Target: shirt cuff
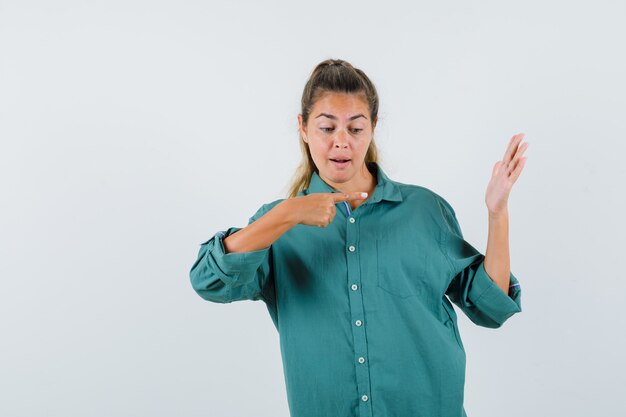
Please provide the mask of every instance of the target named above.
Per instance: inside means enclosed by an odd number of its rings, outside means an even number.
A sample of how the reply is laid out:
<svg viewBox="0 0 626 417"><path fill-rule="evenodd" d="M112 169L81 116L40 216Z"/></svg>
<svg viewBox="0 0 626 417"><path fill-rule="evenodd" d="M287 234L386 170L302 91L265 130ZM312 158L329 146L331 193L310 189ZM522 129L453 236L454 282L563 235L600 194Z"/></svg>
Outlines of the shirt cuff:
<svg viewBox="0 0 626 417"><path fill-rule="evenodd" d="M477 270L471 286L469 297L478 309L497 322L501 324L514 314L522 311L521 306L521 288L518 280L511 272L508 294L505 294L502 290L491 278L487 273L484 267L484 259L480 264Z"/></svg>
<svg viewBox="0 0 626 417"><path fill-rule="evenodd" d="M232 227L224 231L218 231L207 243L213 240L213 244L208 253L208 262L217 271L220 278L227 284L243 285L254 279L256 271L263 262L271 247L269 247L254 251L240 252L232 252L226 253L223 244L223 239L243 228L236 227ZM242 282L241 277L247 277L246 282Z"/></svg>

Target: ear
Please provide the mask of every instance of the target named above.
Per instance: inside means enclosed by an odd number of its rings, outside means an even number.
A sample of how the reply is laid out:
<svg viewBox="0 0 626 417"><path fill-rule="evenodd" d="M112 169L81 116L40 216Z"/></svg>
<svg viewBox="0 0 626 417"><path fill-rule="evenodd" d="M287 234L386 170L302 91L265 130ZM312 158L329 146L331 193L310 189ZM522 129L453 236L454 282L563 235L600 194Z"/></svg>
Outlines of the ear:
<svg viewBox="0 0 626 417"><path fill-rule="evenodd" d="M298 114L297 118L299 127L299 132L302 139L303 137L303 141L307 136L306 127L307 126L303 124L303 119L301 114Z"/></svg>

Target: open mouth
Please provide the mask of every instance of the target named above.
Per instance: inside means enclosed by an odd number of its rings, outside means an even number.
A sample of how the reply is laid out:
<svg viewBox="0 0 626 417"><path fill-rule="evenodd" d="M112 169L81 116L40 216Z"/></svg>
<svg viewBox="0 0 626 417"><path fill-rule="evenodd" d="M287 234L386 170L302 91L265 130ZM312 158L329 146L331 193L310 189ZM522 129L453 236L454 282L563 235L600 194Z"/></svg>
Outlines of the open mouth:
<svg viewBox="0 0 626 417"><path fill-rule="evenodd" d="M350 158L346 160L342 159L330 159L332 162L334 167L338 169L342 169L347 167L351 162Z"/></svg>

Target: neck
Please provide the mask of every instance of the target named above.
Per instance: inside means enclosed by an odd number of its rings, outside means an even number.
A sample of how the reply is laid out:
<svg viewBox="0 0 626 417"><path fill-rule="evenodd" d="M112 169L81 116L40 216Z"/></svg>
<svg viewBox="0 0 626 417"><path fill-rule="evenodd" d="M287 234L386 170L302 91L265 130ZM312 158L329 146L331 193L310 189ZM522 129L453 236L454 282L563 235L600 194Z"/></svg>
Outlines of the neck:
<svg viewBox="0 0 626 417"><path fill-rule="evenodd" d="M370 172L365 163L363 163L362 168L356 176L349 183L338 183L328 182L334 189L344 193L348 193L358 191L364 191L368 193L368 198L372 195L377 184L377 177Z"/></svg>

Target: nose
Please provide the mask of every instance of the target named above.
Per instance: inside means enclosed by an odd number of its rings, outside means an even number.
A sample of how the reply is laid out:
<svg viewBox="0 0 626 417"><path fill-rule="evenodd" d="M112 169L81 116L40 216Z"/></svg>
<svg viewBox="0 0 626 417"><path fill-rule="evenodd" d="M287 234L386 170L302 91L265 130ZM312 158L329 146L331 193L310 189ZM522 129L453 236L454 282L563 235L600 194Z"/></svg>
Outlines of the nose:
<svg viewBox="0 0 626 417"><path fill-rule="evenodd" d="M348 141L347 139L347 135L344 131L340 130L336 133L336 134L334 138L334 147L339 148L347 148Z"/></svg>

